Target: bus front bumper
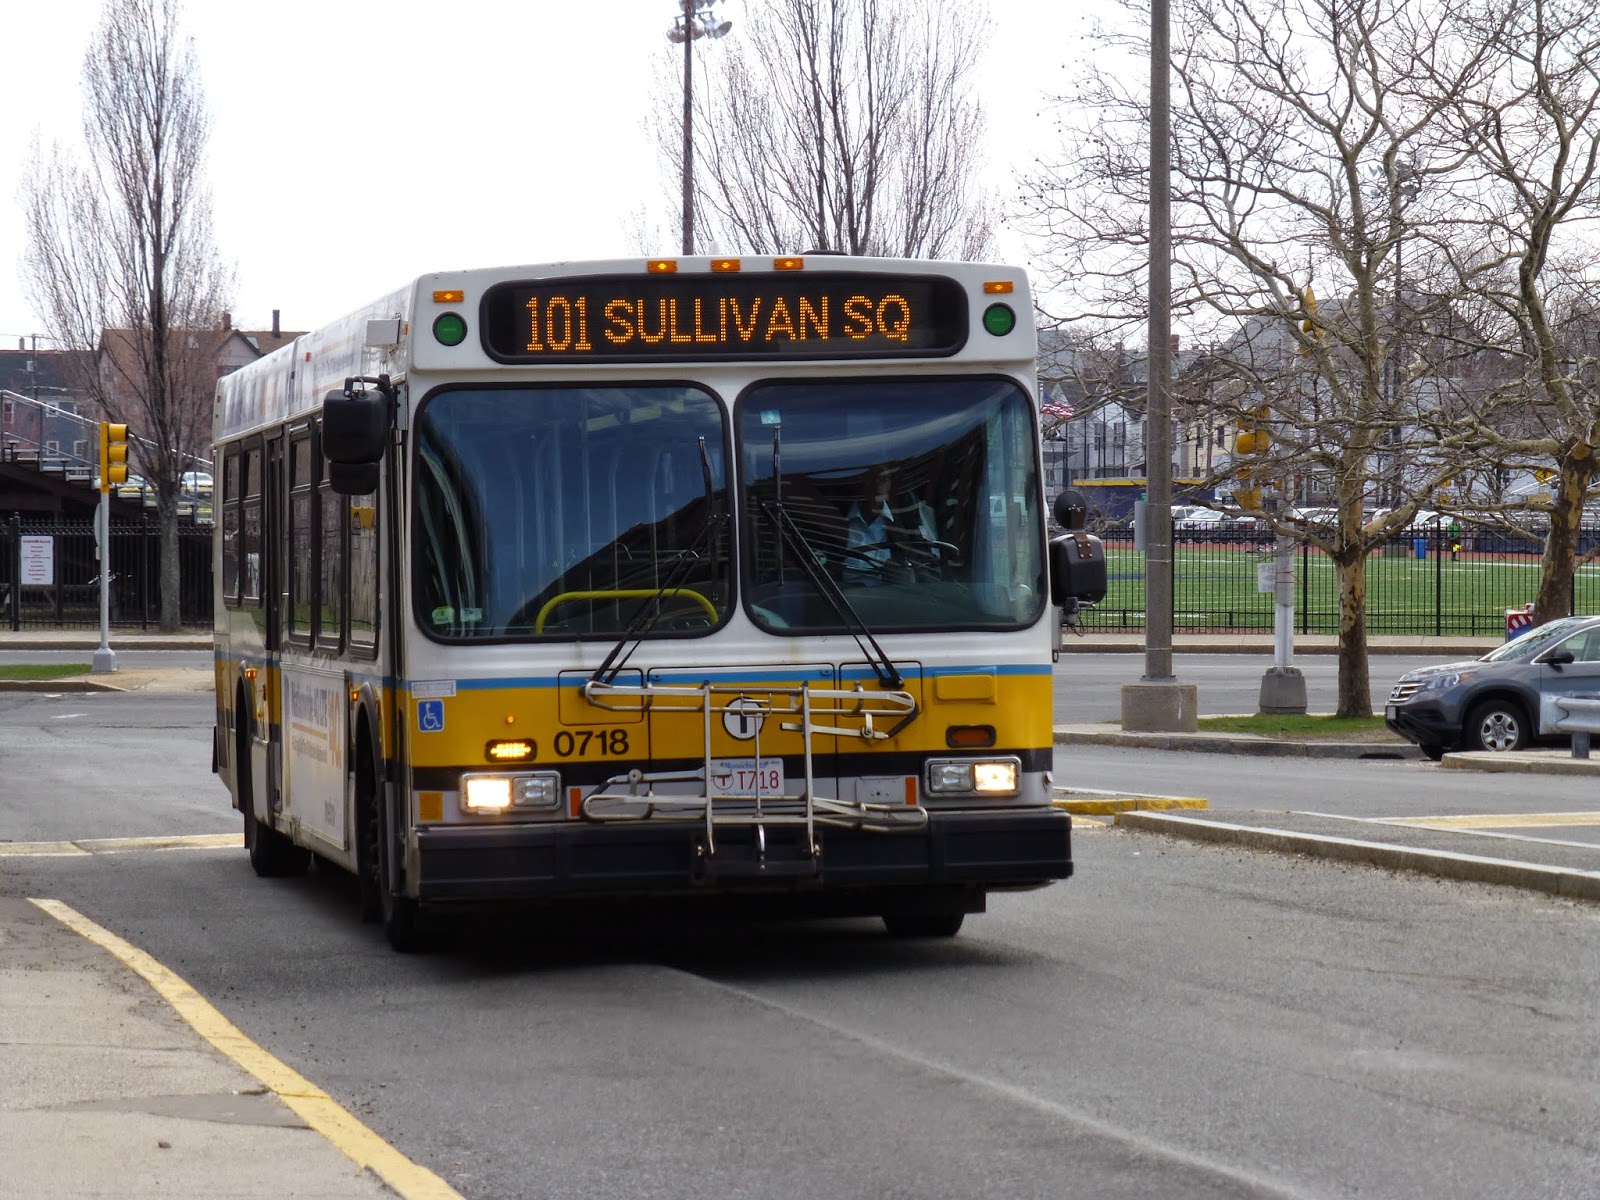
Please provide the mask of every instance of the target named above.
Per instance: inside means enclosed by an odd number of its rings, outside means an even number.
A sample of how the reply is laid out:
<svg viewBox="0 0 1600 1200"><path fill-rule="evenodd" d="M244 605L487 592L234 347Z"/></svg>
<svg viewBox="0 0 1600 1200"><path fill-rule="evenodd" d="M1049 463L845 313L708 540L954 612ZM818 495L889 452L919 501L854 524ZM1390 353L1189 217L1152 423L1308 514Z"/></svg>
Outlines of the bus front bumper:
<svg viewBox="0 0 1600 1200"><path fill-rule="evenodd" d="M750 829L718 831L715 854L705 855L703 823L643 821L627 823L425 828L417 835L418 898L424 902L493 901L588 895L730 893L754 890L839 890L905 887L1023 888L1071 876L1070 816L1050 808L1004 812L930 813L926 827L914 832L870 832L817 826L818 856L805 854L802 830L790 826L769 828L761 854Z"/></svg>

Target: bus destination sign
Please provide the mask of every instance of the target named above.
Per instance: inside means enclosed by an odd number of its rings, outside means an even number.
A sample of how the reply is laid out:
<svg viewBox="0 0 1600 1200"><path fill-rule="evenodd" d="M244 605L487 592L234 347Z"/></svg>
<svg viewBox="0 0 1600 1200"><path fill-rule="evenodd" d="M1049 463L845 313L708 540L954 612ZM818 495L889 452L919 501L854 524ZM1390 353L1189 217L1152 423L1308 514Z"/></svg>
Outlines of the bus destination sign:
<svg viewBox="0 0 1600 1200"><path fill-rule="evenodd" d="M486 354L500 362L615 361L940 357L953 354L965 344L968 326L968 303L962 286L949 278L844 272L797 273L592 276L562 280L501 283L486 290L481 307L481 336Z"/></svg>

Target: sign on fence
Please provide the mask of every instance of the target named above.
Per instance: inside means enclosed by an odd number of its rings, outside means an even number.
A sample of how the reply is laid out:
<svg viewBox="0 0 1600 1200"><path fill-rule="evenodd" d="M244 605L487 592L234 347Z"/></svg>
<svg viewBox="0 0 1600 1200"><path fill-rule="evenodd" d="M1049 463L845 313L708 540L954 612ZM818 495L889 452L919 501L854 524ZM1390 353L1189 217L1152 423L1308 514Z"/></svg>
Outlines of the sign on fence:
<svg viewBox="0 0 1600 1200"><path fill-rule="evenodd" d="M54 582L54 536L21 536L20 541L21 565L21 585L26 586L52 586Z"/></svg>

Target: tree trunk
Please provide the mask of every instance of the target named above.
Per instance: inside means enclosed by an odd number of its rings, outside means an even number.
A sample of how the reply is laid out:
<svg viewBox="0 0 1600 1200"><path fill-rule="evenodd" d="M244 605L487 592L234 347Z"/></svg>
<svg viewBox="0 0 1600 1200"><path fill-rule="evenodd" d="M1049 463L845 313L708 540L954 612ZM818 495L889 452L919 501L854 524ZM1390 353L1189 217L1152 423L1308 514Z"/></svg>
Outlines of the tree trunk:
<svg viewBox="0 0 1600 1200"><path fill-rule="evenodd" d="M1576 553L1584 503L1593 469L1593 455L1586 446L1580 446L1561 460L1559 476L1550 514L1550 527L1544 543L1539 584L1534 600L1534 624L1538 625L1572 613L1574 605L1574 585Z"/></svg>
<svg viewBox="0 0 1600 1200"><path fill-rule="evenodd" d="M1338 646L1338 703L1336 714L1342 717L1364 717L1372 715L1366 621L1367 596L1366 555L1359 543L1337 546L1334 558L1339 585L1340 615Z"/></svg>
<svg viewBox="0 0 1600 1200"><path fill-rule="evenodd" d="M159 548L159 631L165 633L176 633L179 629L181 583L178 549L178 509L177 496L158 494Z"/></svg>

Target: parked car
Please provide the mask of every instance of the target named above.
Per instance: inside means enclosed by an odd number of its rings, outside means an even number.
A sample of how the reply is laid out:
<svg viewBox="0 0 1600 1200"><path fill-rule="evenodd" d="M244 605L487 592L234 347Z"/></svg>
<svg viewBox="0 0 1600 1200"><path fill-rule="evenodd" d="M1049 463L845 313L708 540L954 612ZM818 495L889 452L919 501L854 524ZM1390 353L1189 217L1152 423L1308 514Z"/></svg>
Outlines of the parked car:
<svg viewBox="0 0 1600 1200"><path fill-rule="evenodd" d="M186 495L211 495L213 487L213 477L209 472L191 471L180 474L180 492Z"/></svg>
<svg viewBox="0 0 1600 1200"><path fill-rule="evenodd" d="M1565 715L1555 702L1559 696L1600 695L1600 616L1558 618L1526 633L1478 659L1427 667L1407 673L1395 684L1385 708L1385 724L1436 760L1457 746L1472 750L1514 751L1539 743L1564 740L1554 725Z"/></svg>
<svg viewBox="0 0 1600 1200"><path fill-rule="evenodd" d="M1189 510L1180 517L1174 512L1174 528L1186 532L1214 532L1231 527L1227 515L1219 511L1196 506L1187 506Z"/></svg>

